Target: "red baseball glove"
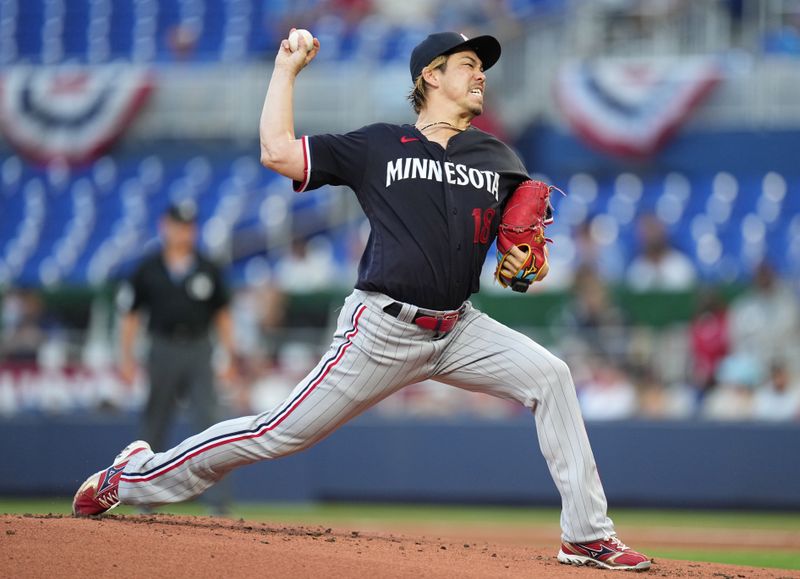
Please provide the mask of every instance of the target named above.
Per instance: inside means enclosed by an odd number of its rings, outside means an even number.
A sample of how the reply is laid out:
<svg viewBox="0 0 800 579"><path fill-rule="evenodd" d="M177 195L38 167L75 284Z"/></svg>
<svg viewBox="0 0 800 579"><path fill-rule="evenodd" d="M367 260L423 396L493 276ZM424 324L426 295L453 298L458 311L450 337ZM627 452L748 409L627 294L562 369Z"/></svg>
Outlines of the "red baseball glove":
<svg viewBox="0 0 800 579"><path fill-rule="evenodd" d="M546 244L550 240L545 237L545 226L552 222L552 209L550 205L550 194L554 187L540 181L529 180L520 184L509 199L502 215L497 238L497 267L494 275L502 287L511 286L513 291L526 292L531 283L543 279L549 269ZM513 276L509 277L502 271L509 257L509 254L514 245L527 252L527 258Z"/></svg>

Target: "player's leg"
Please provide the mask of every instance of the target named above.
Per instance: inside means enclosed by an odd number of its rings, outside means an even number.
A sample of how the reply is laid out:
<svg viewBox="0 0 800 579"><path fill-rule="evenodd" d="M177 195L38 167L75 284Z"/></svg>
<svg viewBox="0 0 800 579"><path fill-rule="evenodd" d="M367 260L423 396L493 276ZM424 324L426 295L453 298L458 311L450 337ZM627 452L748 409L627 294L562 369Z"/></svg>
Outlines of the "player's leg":
<svg viewBox="0 0 800 579"><path fill-rule="evenodd" d="M411 324L405 324L384 313L368 294L354 292L345 303L331 347L319 363L294 390L286 401L273 410L259 415L239 418L219 423L163 453L140 452L131 459L120 478L119 499L125 504L152 505L183 501L198 495L235 467L263 460L282 457L302 450L319 441L341 425L406 384L421 380L427 376L427 363L435 347L432 342L420 343L418 338L422 330Z"/></svg>
<svg viewBox="0 0 800 579"><path fill-rule="evenodd" d="M615 534L612 522L607 516L607 504L583 421L570 371L567 365L539 344L472 308L449 337L444 354L440 359L434 379L458 387L518 401L534 412L540 447L562 499L561 523L564 541L583 542Z"/></svg>

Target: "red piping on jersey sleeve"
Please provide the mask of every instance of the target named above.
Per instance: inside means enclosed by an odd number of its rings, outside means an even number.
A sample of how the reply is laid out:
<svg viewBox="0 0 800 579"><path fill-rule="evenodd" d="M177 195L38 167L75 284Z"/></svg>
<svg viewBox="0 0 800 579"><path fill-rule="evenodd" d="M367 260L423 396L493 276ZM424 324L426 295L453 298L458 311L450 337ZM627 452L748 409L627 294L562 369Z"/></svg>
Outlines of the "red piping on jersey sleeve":
<svg viewBox="0 0 800 579"><path fill-rule="evenodd" d="M303 192L309 184L311 171L311 162L310 147L308 141L308 135L301 137L301 140L303 149L304 169L303 181L294 181L293 185L296 192Z"/></svg>

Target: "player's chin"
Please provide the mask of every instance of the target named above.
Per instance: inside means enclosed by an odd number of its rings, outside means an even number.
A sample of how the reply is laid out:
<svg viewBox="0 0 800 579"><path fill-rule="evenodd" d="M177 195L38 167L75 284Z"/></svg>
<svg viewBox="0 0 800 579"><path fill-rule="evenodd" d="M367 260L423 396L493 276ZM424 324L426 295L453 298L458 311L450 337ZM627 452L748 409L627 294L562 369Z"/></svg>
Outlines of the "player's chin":
<svg viewBox="0 0 800 579"><path fill-rule="evenodd" d="M483 105L481 102L480 104L476 103L472 103L469 107L469 112L474 116L478 116L482 114L483 110Z"/></svg>

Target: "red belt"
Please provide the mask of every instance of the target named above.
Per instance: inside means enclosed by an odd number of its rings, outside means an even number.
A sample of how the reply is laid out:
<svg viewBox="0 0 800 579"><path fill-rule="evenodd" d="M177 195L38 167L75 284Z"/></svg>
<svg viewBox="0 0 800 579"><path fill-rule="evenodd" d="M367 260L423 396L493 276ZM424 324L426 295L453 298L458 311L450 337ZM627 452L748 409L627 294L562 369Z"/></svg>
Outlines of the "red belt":
<svg viewBox="0 0 800 579"><path fill-rule="evenodd" d="M462 305L458 310L438 313L427 313L419 312L414 316L413 323L423 328L439 333L446 333L452 330L455 326L457 322L466 310L466 305ZM382 308L385 312L397 318L402 310L402 304L398 302L394 302Z"/></svg>

